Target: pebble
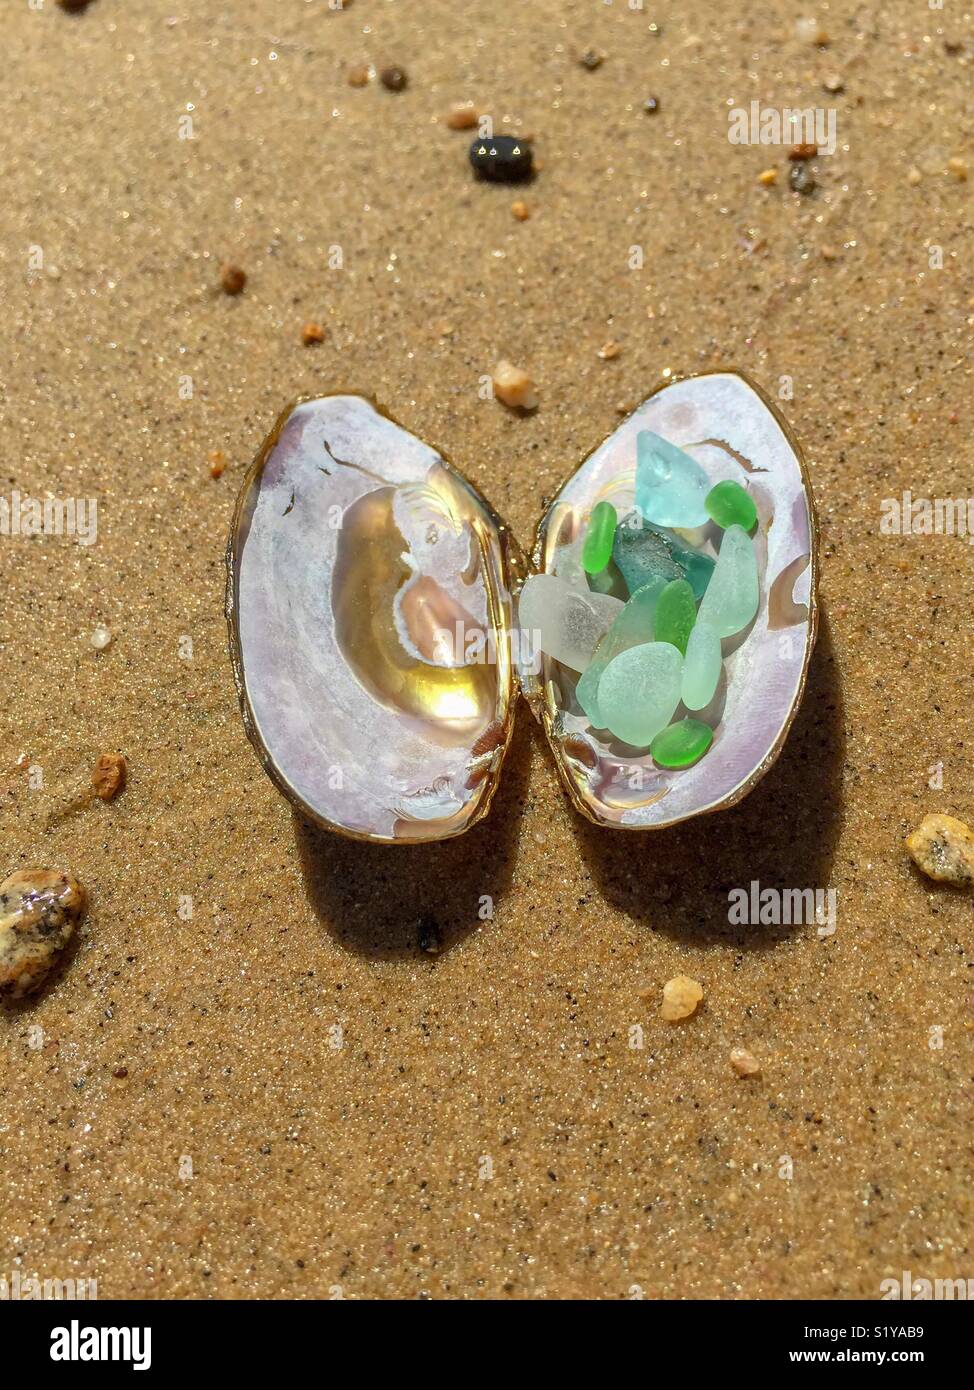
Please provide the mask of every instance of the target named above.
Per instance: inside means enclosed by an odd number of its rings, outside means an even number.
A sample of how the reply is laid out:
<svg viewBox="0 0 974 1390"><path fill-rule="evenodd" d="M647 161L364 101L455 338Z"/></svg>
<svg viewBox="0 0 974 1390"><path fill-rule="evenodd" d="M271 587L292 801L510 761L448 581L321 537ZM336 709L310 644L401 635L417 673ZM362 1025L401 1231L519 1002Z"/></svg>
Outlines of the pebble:
<svg viewBox="0 0 974 1390"><path fill-rule="evenodd" d="M368 65L363 64L354 66L347 71L346 80L349 86L356 88L362 88L366 86L370 79L370 69Z"/></svg>
<svg viewBox="0 0 974 1390"><path fill-rule="evenodd" d="M682 769L692 766L708 751L713 740L713 729L701 721L690 718L685 718L666 727L651 741L650 752L655 762L665 769Z"/></svg>
<svg viewBox="0 0 974 1390"><path fill-rule="evenodd" d="M910 855L921 871L931 878L963 887L974 887L974 834L965 823L949 815L937 813L925 816L919 827L906 838L905 845Z"/></svg>
<svg viewBox="0 0 974 1390"><path fill-rule="evenodd" d="M91 784L95 795L105 801L113 800L125 787L127 775L127 762L122 754L115 752L107 752L99 755L91 776Z"/></svg>
<svg viewBox="0 0 974 1390"><path fill-rule="evenodd" d="M823 80L823 86L826 91L832 94L838 94L844 92L844 82L841 76L835 72L826 76Z"/></svg>
<svg viewBox="0 0 974 1390"><path fill-rule="evenodd" d="M425 915L418 924L417 939L420 950L427 954L434 955L439 954L442 948L442 936L440 928L436 920L430 915Z"/></svg>
<svg viewBox="0 0 974 1390"><path fill-rule="evenodd" d="M99 625L95 627L92 631L89 638L90 644L95 650L106 650L113 640L113 635L111 631L108 627Z"/></svg>
<svg viewBox="0 0 974 1390"><path fill-rule="evenodd" d="M530 216L530 208L524 201L518 200L511 205L511 213L518 221L526 221Z"/></svg>
<svg viewBox="0 0 974 1390"><path fill-rule="evenodd" d="M951 157L947 163L947 170L959 181L966 181L968 174L967 166L964 160L958 157Z"/></svg>
<svg viewBox="0 0 974 1390"><path fill-rule="evenodd" d="M461 130L476 127L479 117L479 113L472 101L454 103L450 108L445 119L445 123L450 130Z"/></svg>
<svg viewBox="0 0 974 1390"><path fill-rule="evenodd" d="M482 180L496 182L522 182L531 178L533 171L533 153L531 143L524 139L501 135L489 139L477 138L471 144L468 157L475 172Z"/></svg>
<svg viewBox="0 0 974 1390"><path fill-rule="evenodd" d="M385 88L392 92L400 92L408 86L408 77L404 69L396 65L392 65L383 68L379 73L379 80Z"/></svg>
<svg viewBox="0 0 974 1390"><path fill-rule="evenodd" d="M789 184L792 190L803 195L810 195L816 187L816 180L805 162L793 162L789 172Z"/></svg>
<svg viewBox="0 0 974 1390"><path fill-rule="evenodd" d="M647 114L657 114L660 108L660 103L658 97L650 96L643 103L643 111Z"/></svg>
<svg viewBox="0 0 974 1390"><path fill-rule="evenodd" d="M588 70L593 71L599 68L605 60L605 54L594 48L590 48L581 55L579 61L582 66Z"/></svg>
<svg viewBox="0 0 974 1390"><path fill-rule="evenodd" d="M762 171L758 177L758 181L765 187L771 186L777 184L778 172L776 168L771 167Z"/></svg>
<svg viewBox="0 0 974 1390"><path fill-rule="evenodd" d="M800 143L794 145L789 149L788 158L792 161L800 161L812 159L816 157L818 153L818 148L817 144L811 143Z"/></svg>
<svg viewBox="0 0 974 1390"><path fill-rule="evenodd" d="M922 173L918 168L913 167L908 171L907 180L911 186L917 186L922 180Z"/></svg>
<svg viewBox="0 0 974 1390"><path fill-rule="evenodd" d="M828 46L830 40L828 34L816 18L812 17L802 17L795 22L795 34L800 41L820 47Z"/></svg>
<svg viewBox="0 0 974 1390"><path fill-rule="evenodd" d="M239 295L245 287L247 280L246 272L240 267L231 263L226 263L221 267L220 276L221 289L228 295L233 296Z"/></svg>
<svg viewBox="0 0 974 1390"><path fill-rule="evenodd" d="M601 360L606 361L613 360L619 357L622 351L621 345L617 341L610 339L599 350L597 355Z"/></svg>
<svg viewBox="0 0 974 1390"><path fill-rule="evenodd" d="M39 988L71 938L84 908L84 891L73 875L55 870L35 869L15 872L0 885L0 997L18 1000Z"/></svg>
<svg viewBox="0 0 974 1390"><path fill-rule="evenodd" d="M208 457L210 476L215 479L219 478L225 470L228 461L224 452L218 449L210 450Z"/></svg>
<svg viewBox="0 0 974 1390"><path fill-rule="evenodd" d="M86 9L91 0L58 0L59 7L70 13L78 13Z"/></svg>
<svg viewBox="0 0 974 1390"><path fill-rule="evenodd" d="M703 998L704 992L702 986L696 981L684 975L679 975L666 982L663 989L663 999L661 1014L664 1020L673 1022L682 1020L693 1015Z"/></svg>
<svg viewBox="0 0 974 1390"><path fill-rule="evenodd" d="M492 375L494 393L497 399L510 408L531 411L537 407L538 402L532 378L522 369L503 359L495 365Z"/></svg>
<svg viewBox="0 0 974 1390"><path fill-rule="evenodd" d="M301 340L304 345L311 345L321 343L325 337L325 332L322 326L316 322L310 321L303 326L301 334Z"/></svg>
<svg viewBox="0 0 974 1390"><path fill-rule="evenodd" d="M761 1076L761 1065L751 1052L744 1048L737 1047L731 1050L729 1058L731 1067L739 1077L744 1078Z"/></svg>

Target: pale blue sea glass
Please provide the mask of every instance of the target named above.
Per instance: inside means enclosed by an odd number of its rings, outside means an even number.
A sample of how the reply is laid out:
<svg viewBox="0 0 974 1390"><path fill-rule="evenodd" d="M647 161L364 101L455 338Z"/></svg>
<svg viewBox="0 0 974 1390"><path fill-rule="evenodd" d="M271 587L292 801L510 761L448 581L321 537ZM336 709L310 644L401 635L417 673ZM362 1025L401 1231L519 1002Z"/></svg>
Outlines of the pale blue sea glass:
<svg viewBox="0 0 974 1390"><path fill-rule="evenodd" d="M710 519L704 503L712 485L708 475L688 454L651 431L644 430L637 433L636 505L644 518L663 526L689 528L702 525Z"/></svg>

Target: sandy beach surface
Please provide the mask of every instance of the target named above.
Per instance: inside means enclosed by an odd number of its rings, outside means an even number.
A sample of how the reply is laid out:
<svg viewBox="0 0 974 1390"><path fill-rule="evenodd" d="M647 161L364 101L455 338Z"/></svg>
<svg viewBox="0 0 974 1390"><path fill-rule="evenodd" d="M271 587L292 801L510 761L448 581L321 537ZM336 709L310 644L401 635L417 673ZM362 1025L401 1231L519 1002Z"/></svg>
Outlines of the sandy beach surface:
<svg viewBox="0 0 974 1390"><path fill-rule="evenodd" d="M444 0L355 0L348 5L95 0L79 15L48 1L5 6L1 229L3 494L97 500L97 538L0 536L2 875L30 866L72 869L91 898L77 950L41 995L0 1015L0 1276L96 1278L101 1298L876 1298L887 1276L972 1277L973 898L920 877L902 850L902 837L930 810L974 820L971 630L974 554L967 537L882 533L883 498L967 498L972 478L972 218L974 27L960 5L836 3L813 12L826 46L796 32L794 5L552 0L478 10ZM642 838L596 830L568 807L543 737L523 703L500 790L488 820L461 840L428 847L372 848L304 828L258 766L237 711L223 620L224 546L238 484L286 401L337 387L365 390L464 469L528 547L547 498L627 411L666 379L723 366L741 368L778 402L805 449L820 521L822 622L806 698L779 763L738 808ZM787 148L730 144L727 113L750 104L834 111L837 149L810 162L814 190L793 192ZM476 182L447 110L464 99L534 145L538 177L521 190ZM750 885L836 890L836 928L731 925L728 892ZM499 357L531 371L541 406L522 418L479 391ZM129 786L115 802L75 805L98 753L125 753ZM704 1004L680 1027L661 1021L658 994L680 972L702 982ZM360 64L404 68L405 90L346 80ZM735 1046L754 1053L762 1075L741 1080L728 1062ZM243 294L220 291L223 262L247 271ZM430 919L442 939L437 956L418 945ZM306 321L325 329L320 344L301 343ZM114 639L98 652L88 637L101 624Z"/></svg>

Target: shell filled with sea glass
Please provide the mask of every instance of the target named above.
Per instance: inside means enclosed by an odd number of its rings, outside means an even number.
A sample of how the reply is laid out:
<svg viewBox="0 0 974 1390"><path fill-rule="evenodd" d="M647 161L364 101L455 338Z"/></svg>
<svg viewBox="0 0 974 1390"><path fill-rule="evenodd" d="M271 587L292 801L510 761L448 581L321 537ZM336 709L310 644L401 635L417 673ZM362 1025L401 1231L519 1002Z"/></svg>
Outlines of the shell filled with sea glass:
<svg viewBox="0 0 974 1390"><path fill-rule="evenodd" d="M812 497L800 451L777 411L755 386L734 372L716 372L669 384L652 395L587 458L553 499L541 523L532 562L534 574L557 576L544 592L531 577L524 592L516 650L519 681L550 742L561 779L575 807L597 824L628 829L660 828L733 805L751 790L778 755L802 696L816 631L816 546ZM611 503L619 520L608 565L593 575L590 554L605 555L606 503ZM661 767L648 746L654 738L658 757L688 766ZM597 537L586 547L593 512Z"/></svg>
<svg viewBox="0 0 974 1390"><path fill-rule="evenodd" d="M245 726L265 768L283 793L314 823L359 839L384 843L441 840L464 832L487 812L510 736L516 694L511 651L512 589L522 564L508 531L473 487L436 450L394 422L364 395L336 394L296 403L283 413L252 466L238 501L228 548L227 610L231 652Z"/></svg>

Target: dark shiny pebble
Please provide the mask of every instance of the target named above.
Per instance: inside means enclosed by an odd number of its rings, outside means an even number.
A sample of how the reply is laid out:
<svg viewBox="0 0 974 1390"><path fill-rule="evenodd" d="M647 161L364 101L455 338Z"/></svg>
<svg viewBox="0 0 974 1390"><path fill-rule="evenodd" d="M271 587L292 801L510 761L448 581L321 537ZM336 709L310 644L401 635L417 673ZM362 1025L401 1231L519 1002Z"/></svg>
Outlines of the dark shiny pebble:
<svg viewBox="0 0 974 1390"><path fill-rule="evenodd" d="M404 90L408 84L408 78L406 72L399 66L390 66L382 69L379 74L380 81L385 88L391 91L397 92Z"/></svg>
<svg viewBox="0 0 974 1390"><path fill-rule="evenodd" d="M792 163L789 173L789 184L793 191L806 195L811 194L816 186L816 181L809 169L807 164L803 162Z"/></svg>
<svg viewBox="0 0 974 1390"><path fill-rule="evenodd" d="M529 180L533 171L533 157L531 145L525 140L510 136L496 136L490 139L475 138L469 149L469 160L479 178L489 181L514 183Z"/></svg>

